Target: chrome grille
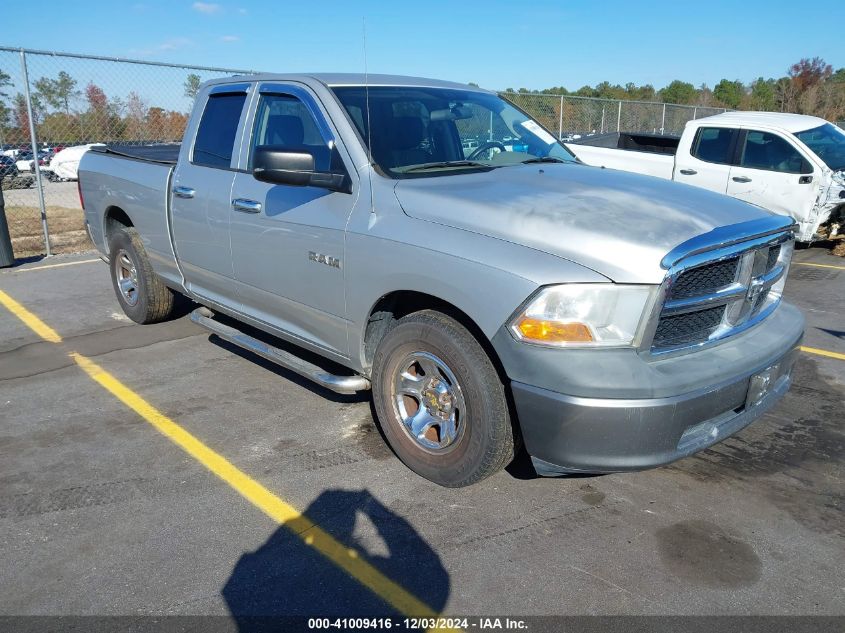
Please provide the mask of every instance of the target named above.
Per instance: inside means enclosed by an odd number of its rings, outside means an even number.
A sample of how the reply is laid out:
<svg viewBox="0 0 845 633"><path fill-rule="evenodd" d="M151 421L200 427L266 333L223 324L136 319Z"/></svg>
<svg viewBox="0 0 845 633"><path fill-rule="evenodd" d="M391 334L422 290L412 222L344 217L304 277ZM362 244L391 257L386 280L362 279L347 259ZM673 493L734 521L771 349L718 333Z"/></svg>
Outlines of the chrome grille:
<svg viewBox="0 0 845 633"><path fill-rule="evenodd" d="M726 260L702 265L688 270L679 275L669 289L669 296L674 299L687 298L711 293L734 282L739 264L739 256Z"/></svg>
<svg viewBox="0 0 845 633"><path fill-rule="evenodd" d="M654 335L653 347L657 349L697 343L703 336L708 337L717 329L722 322L726 307L722 305L698 311L674 315L669 315L661 317Z"/></svg>
<svg viewBox="0 0 845 633"><path fill-rule="evenodd" d="M781 248L780 244L769 247L768 253L766 267L767 272L771 270L777 262L780 254Z"/></svg>
<svg viewBox="0 0 845 633"><path fill-rule="evenodd" d="M700 345L724 338L743 330L766 317L778 303L781 293L771 291L786 273L791 255L792 233L787 232L704 252L700 252L676 262L670 269L663 287L663 304L659 306L651 332L651 337L643 342L653 355Z"/></svg>

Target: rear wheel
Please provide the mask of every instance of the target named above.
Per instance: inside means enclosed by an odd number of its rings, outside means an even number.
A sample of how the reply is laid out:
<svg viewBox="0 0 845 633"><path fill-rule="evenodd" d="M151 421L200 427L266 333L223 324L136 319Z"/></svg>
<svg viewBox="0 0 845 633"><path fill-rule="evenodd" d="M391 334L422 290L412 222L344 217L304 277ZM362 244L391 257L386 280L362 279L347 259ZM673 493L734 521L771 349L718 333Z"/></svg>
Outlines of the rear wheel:
<svg viewBox="0 0 845 633"><path fill-rule="evenodd" d="M126 315L135 322L142 324L152 323L164 320L170 316L173 310L174 302L173 292L163 283L153 271L137 231L134 227L122 227L114 232L110 240L110 265L112 282L121 307Z"/></svg>
<svg viewBox="0 0 845 633"><path fill-rule="evenodd" d="M514 456L514 438L504 386L491 360L477 340L456 320L442 313L428 310L405 316L384 336L376 352L373 373L373 395L376 411L383 431L391 447L407 466L425 478L446 487L461 487L480 481L504 467Z"/></svg>

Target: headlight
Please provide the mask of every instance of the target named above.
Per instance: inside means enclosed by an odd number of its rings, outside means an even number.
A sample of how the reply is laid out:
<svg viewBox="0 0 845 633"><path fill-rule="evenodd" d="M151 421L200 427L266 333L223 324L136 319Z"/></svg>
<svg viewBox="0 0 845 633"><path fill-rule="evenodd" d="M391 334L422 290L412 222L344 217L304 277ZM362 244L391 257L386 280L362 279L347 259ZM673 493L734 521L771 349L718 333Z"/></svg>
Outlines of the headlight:
<svg viewBox="0 0 845 633"><path fill-rule="evenodd" d="M510 330L517 339L531 343L559 347L628 346L637 343L644 315L650 313L657 286L631 285L619 285L611 283L595 284L570 284L546 287L538 292L523 309L509 323Z"/></svg>

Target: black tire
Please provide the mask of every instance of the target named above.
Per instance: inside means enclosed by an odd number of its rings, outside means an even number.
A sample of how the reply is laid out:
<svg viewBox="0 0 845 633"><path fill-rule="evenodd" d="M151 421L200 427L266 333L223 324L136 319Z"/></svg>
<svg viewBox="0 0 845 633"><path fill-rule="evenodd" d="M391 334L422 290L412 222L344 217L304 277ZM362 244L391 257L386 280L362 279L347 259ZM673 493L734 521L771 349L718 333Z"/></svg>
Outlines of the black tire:
<svg viewBox="0 0 845 633"><path fill-rule="evenodd" d="M474 336L456 320L440 312L427 310L411 314L397 321L380 342L374 358L372 381L374 404L381 428L393 451L414 472L444 487L463 487L477 482L499 471L513 459L515 438L504 386L490 358ZM445 370L435 374L439 383L446 382L452 387L449 373L456 379L463 409L456 423L456 439L446 447L433 449L421 445L403 422L403 406L406 417L413 411L413 397L400 395L394 384L404 370L400 366L419 353L432 356L445 366ZM424 382L427 374L414 370L413 378ZM432 437L437 438L442 431L436 430ZM400 402L411 402L409 408ZM455 401L450 394L447 402ZM424 404L418 404L418 412Z"/></svg>
<svg viewBox="0 0 845 633"><path fill-rule="evenodd" d="M137 231L134 227L123 227L113 233L109 241L110 265L111 278L116 295L123 311L130 319L140 324L150 324L167 319L173 311L174 303L174 294L153 271ZM121 289L118 278L120 274L134 277L134 291L128 291L126 295ZM123 258L124 254L128 258L128 262ZM134 268L134 276L130 274Z"/></svg>

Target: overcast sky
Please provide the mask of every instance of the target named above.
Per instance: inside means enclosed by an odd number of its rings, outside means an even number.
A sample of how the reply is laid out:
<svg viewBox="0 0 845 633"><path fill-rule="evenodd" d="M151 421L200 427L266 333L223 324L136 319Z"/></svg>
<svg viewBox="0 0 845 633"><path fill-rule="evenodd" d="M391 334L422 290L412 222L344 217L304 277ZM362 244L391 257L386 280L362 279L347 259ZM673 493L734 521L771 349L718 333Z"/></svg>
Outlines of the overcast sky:
<svg viewBox="0 0 845 633"><path fill-rule="evenodd" d="M821 56L836 68L845 66L845 47L836 17L807 14L810 6L780 0L620 2L487 0L348 1L278 2L237 1L205 2L182 1L102 2L80 0L63 3L11 4L4 9L0 44L43 49L278 72L323 71L359 72L363 71L362 18L366 18L369 71L426 76L478 84L493 89L526 87L533 90L560 84L572 89L602 81L650 83L658 89L676 78L711 86L723 77L748 81L760 76L783 76L789 65L802 57Z"/></svg>

